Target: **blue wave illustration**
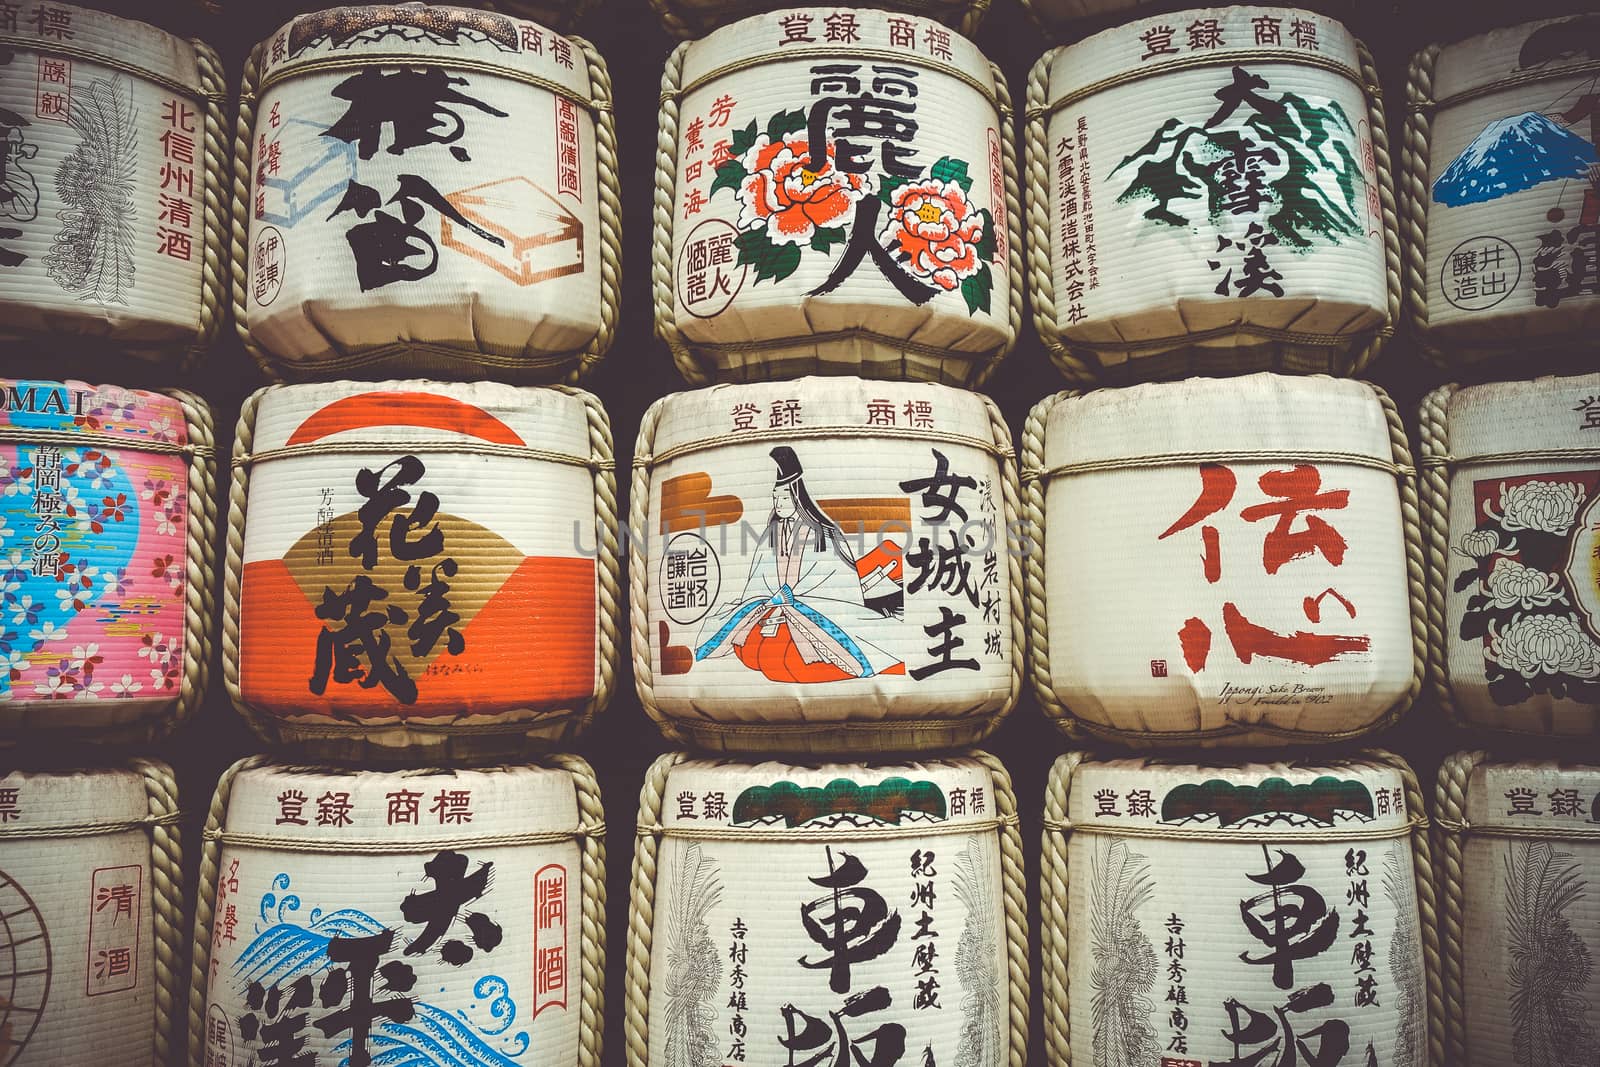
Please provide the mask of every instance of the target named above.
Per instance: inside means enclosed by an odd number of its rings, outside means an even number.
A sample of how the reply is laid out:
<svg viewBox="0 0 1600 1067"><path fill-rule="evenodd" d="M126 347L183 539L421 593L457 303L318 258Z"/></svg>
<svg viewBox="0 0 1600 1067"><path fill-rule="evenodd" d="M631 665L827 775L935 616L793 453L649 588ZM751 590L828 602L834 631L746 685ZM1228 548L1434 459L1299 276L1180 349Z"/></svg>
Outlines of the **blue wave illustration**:
<svg viewBox="0 0 1600 1067"><path fill-rule="evenodd" d="M447 1012L428 1004L418 1003L415 1007L415 1017L404 1025L384 1021L375 1027L368 1041L374 1067L519 1067L516 1060L491 1048L467 1025ZM348 1040L335 1047L334 1052L343 1055L339 1067L348 1067L351 1044ZM522 1031L514 1037L518 1048L511 1056L519 1056L526 1051L529 1043L528 1035Z"/></svg>
<svg viewBox="0 0 1600 1067"><path fill-rule="evenodd" d="M288 923L275 924L256 937L239 956L233 971L241 983L260 982L265 985L293 980L301 976L320 973L331 965L327 955L328 943L335 937L355 938L380 934L386 928L370 916L358 910L345 909L319 917L309 926L303 927Z"/></svg>

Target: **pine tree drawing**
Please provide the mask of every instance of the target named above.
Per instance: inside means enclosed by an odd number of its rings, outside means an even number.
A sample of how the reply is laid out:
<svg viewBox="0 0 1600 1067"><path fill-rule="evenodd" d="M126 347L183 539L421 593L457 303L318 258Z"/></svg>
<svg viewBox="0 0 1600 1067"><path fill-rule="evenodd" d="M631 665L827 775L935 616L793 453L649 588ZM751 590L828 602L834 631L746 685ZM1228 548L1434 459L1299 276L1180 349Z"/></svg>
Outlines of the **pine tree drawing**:
<svg viewBox="0 0 1600 1067"><path fill-rule="evenodd" d="M1344 109L1334 100L1316 103L1290 91L1271 97L1259 92L1268 82L1236 67L1234 86L1217 93L1224 106L1202 125L1169 118L1140 149L1123 159L1110 174L1131 170L1133 178L1117 198L1119 203L1154 200L1144 217L1165 225L1188 228L1204 219L1213 225L1230 215L1259 219L1284 247L1306 249L1320 242L1334 243L1366 234L1357 210L1364 197L1363 178L1355 152L1356 131ZM1236 122L1238 110L1250 107L1249 117Z"/></svg>

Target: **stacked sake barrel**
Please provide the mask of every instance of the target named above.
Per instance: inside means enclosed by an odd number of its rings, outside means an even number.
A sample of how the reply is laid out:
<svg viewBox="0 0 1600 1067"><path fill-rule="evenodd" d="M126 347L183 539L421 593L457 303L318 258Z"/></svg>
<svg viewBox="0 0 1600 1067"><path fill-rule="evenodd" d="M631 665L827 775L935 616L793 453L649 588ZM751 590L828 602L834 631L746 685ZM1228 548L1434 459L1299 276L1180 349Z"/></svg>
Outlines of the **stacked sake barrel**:
<svg viewBox="0 0 1600 1067"><path fill-rule="evenodd" d="M1229 7L1148 15L1045 53L1028 80L1027 154L1030 291L1040 340L1076 388L1039 401L1026 421L1021 455L1030 667L1038 702L1075 744L1052 769L1046 797L1042 894L1047 1054L1052 1064L1257 1062L1277 1048L1310 1060L1442 1065L1438 938L1425 813L1414 773L1395 756L1351 744L1396 723L1423 684L1428 624L1416 475L1399 410L1379 387L1334 376L1364 373L1394 330L1400 307L1400 251L1383 116L1371 53L1335 19L1294 8ZM1052 5L1035 12L1047 24L1099 13L1114 5ZM1290 932L1279 901L1299 900Z"/></svg>
<svg viewBox="0 0 1600 1067"><path fill-rule="evenodd" d="M1600 374L1436 389L1420 410L1429 560L1429 664L1441 705L1485 748L1460 752L1441 767L1437 791L1445 987L1451 1062L1478 1067L1581 1059L1591 1049L1589 961L1596 941L1592 903L1600 762L1595 746L1600 671L1594 562L1596 451L1585 428L1600 387Z"/></svg>
<svg viewBox="0 0 1600 1067"><path fill-rule="evenodd" d="M205 402L186 389L129 386L194 366L214 339L223 311L226 153L221 134L227 94L222 65L210 46L102 10L52 3L0 10L0 464L0 930L0 1062L21 1066L98 1063L159 1067L181 1052L183 905L177 784L170 766L132 753L175 732L203 702L215 619L212 584L217 512L213 418Z"/></svg>
<svg viewBox="0 0 1600 1067"><path fill-rule="evenodd" d="M605 851L603 813L594 770L567 748L607 704L615 682L621 570L610 420L597 398L571 384L606 352L615 325L619 289L617 183L609 74L591 45L512 14L417 4L323 10L293 18L255 48L244 72L235 179L234 310L241 339L275 383L245 399L234 439L223 605L223 677L234 706L271 755L245 758L222 774L206 822L193 936L188 1025L188 1063L244 1063L292 1054L307 1063L524 1062L599 1067L603 1022ZM393 100L422 100L416 123L394 119Z"/></svg>
<svg viewBox="0 0 1600 1067"><path fill-rule="evenodd" d="M1395 327L1400 309L1400 247L1383 111L1371 53L1335 19L1294 8L1232 6L1151 15L1045 53L1028 80L1026 150L1030 294L1037 331L1062 373L1080 386L1256 370L1352 374L1368 368Z"/></svg>
<svg viewBox="0 0 1600 1067"><path fill-rule="evenodd" d="M1600 212L1600 111L1595 108L1592 56L1574 43L1593 30L1591 15L1518 24L1452 44L1426 46L1412 60L1407 87L1409 109L1403 177L1407 322L1424 350L1442 365L1460 369L1494 357L1525 356L1529 351L1593 354L1600 313L1600 277L1596 273L1596 245Z"/></svg>
<svg viewBox="0 0 1600 1067"><path fill-rule="evenodd" d="M1027 1055L1027 913L1015 800L1006 769L978 749L1017 702L1024 654L1021 557L1009 546L1021 514L1012 437L995 403L975 392L1015 341L1021 318L1020 230L1009 96L1000 72L958 33L931 19L876 10L797 9L747 17L679 46L666 65L656 178L655 326L694 390L661 398L644 415L635 449L629 525L632 658L640 703L670 741L701 750L668 752L649 770L641 797L630 916L626 1033L630 1067L709 1062L1018 1063ZM696 6L683 25L713 18Z"/></svg>

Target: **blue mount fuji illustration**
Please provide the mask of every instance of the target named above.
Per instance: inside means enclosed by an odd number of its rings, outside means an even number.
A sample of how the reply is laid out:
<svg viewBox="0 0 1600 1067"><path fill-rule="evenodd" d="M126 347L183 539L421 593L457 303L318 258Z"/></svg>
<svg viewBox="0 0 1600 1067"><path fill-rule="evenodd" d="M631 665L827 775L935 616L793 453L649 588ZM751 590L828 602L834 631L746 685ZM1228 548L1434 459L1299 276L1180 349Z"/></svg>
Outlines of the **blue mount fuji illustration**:
<svg viewBox="0 0 1600 1067"><path fill-rule="evenodd" d="M1588 168L1598 160L1595 146L1540 113L1532 111L1490 122L1449 166L1433 186L1434 201L1450 206L1487 202L1558 179L1586 178Z"/></svg>

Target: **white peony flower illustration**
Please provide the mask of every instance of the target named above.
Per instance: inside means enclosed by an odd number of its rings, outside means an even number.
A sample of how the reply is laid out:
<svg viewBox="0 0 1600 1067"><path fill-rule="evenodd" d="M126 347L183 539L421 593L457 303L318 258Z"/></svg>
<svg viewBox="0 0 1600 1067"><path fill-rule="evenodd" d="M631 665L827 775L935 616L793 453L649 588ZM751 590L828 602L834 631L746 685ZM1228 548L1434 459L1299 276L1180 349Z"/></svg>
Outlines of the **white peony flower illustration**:
<svg viewBox="0 0 1600 1067"><path fill-rule="evenodd" d="M1533 678L1543 674L1559 674L1588 679L1600 678L1600 649L1571 615L1533 615L1517 617L1503 626L1489 625L1490 640L1486 655L1489 660L1526 678Z"/></svg>
<svg viewBox="0 0 1600 1067"><path fill-rule="evenodd" d="M1520 606L1526 609L1567 602L1556 575L1529 567L1515 560L1503 557L1496 560L1484 586L1495 608L1502 609Z"/></svg>
<svg viewBox="0 0 1600 1067"><path fill-rule="evenodd" d="M1481 560L1495 553L1501 546L1499 531L1492 528L1473 529L1464 534L1456 550L1467 557Z"/></svg>
<svg viewBox="0 0 1600 1067"><path fill-rule="evenodd" d="M1585 494L1581 483L1564 483L1536 480L1513 486L1501 485L1499 502L1500 514L1496 515L1486 507L1486 512L1499 521L1506 530L1526 529L1556 534L1565 534L1574 523Z"/></svg>

